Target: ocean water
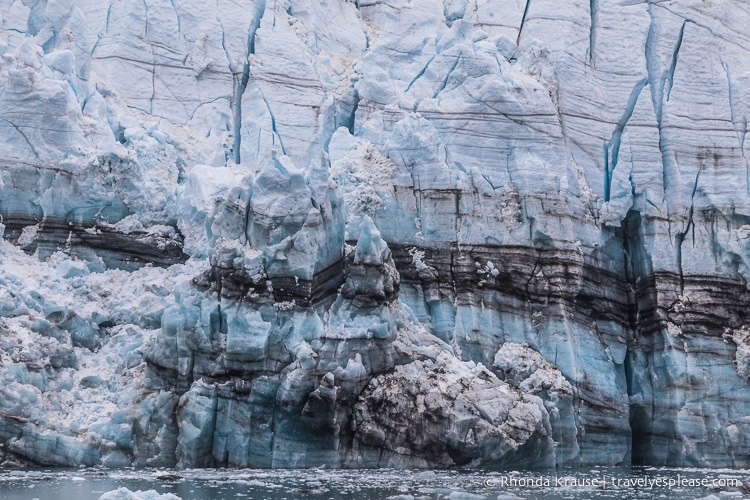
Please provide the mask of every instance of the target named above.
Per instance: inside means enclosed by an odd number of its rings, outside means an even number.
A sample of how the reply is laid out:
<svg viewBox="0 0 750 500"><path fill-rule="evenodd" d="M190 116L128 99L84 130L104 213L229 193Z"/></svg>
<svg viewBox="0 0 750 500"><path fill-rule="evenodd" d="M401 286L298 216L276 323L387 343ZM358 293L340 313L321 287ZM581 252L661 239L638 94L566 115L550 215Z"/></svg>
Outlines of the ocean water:
<svg viewBox="0 0 750 500"><path fill-rule="evenodd" d="M183 499L211 500L237 498L287 499L302 498L341 499L408 499L412 498L437 499L653 499L672 498L685 500L713 495L719 498L750 498L750 470L681 469L645 467L596 467L583 469L565 469L553 471L441 470L340 470L318 469L292 470L206 469L70 469L0 470L0 497L4 500L96 500L104 493L124 487L132 491L154 490L159 493L171 493Z"/></svg>

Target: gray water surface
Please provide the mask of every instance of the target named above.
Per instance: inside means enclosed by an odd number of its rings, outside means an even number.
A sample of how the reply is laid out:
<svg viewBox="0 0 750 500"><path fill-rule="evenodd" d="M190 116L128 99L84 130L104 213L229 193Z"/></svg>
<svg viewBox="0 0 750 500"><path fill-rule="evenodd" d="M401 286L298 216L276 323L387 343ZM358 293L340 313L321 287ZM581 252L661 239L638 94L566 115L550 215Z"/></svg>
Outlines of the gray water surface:
<svg viewBox="0 0 750 500"><path fill-rule="evenodd" d="M358 500L392 498L406 500L412 498L447 499L506 499L513 498L536 499L612 499L703 498L711 494L721 498L750 498L750 470L677 469L644 467L621 468L597 467L582 469L564 469L555 471L423 470L338 470L316 469L293 470L203 469L172 470L162 469L130 469L0 470L0 498L7 500L96 500L104 493L124 487L132 491L154 490L159 493L171 493L183 499L210 500L237 498L289 499L300 498L343 499L354 498Z"/></svg>

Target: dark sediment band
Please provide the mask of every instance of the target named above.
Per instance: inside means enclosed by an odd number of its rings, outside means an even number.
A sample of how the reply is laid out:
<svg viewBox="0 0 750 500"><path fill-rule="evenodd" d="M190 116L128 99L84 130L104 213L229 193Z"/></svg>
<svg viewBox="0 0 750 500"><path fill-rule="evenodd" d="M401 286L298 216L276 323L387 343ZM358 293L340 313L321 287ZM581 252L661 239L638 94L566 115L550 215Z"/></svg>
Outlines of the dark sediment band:
<svg viewBox="0 0 750 500"><path fill-rule="evenodd" d="M119 232L109 225L94 223L84 225L59 218L47 219L42 222L16 217L5 216L5 238L16 244L25 227L38 225L38 230L33 240L22 247L28 253L39 251L40 258L45 258L59 250L65 250L72 255L85 259L99 256L108 268L133 270L148 264L163 267L185 262L189 257L182 251L182 238L178 230L174 227L175 237L168 237L143 231L134 231L127 234Z"/></svg>

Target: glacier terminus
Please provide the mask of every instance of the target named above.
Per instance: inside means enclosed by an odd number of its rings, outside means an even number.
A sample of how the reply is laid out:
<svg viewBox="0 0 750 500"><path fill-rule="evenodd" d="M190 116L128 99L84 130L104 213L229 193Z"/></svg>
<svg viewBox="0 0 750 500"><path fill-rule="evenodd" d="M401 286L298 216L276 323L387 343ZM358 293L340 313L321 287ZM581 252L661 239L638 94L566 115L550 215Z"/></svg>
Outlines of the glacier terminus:
<svg viewBox="0 0 750 500"><path fill-rule="evenodd" d="M750 467L750 151L746 143L750 104L750 4L716 0L75 0L0 0L0 466L347 468L553 467L632 464L677 467Z"/></svg>

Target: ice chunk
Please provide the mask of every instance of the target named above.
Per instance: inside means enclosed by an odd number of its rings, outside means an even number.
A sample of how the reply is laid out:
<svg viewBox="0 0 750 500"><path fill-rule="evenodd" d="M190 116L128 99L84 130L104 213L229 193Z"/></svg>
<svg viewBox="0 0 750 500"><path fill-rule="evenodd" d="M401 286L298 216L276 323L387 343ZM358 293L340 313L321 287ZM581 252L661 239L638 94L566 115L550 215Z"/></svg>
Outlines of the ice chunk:
<svg viewBox="0 0 750 500"><path fill-rule="evenodd" d="M90 272L88 267L85 262L76 261L70 260L65 260L57 265L57 272L64 278L68 278L84 276Z"/></svg>
<svg viewBox="0 0 750 500"><path fill-rule="evenodd" d="M150 490L142 491L140 490L132 491L124 487L119 488L105 493L100 496L98 500L181 500L181 497L170 493L159 494L156 490Z"/></svg>
<svg viewBox="0 0 750 500"><path fill-rule="evenodd" d="M382 265L389 256L389 251L386 243L382 238L380 233L373 223L372 219L367 216L365 216L361 225L359 238L358 238L354 256L354 264Z"/></svg>

